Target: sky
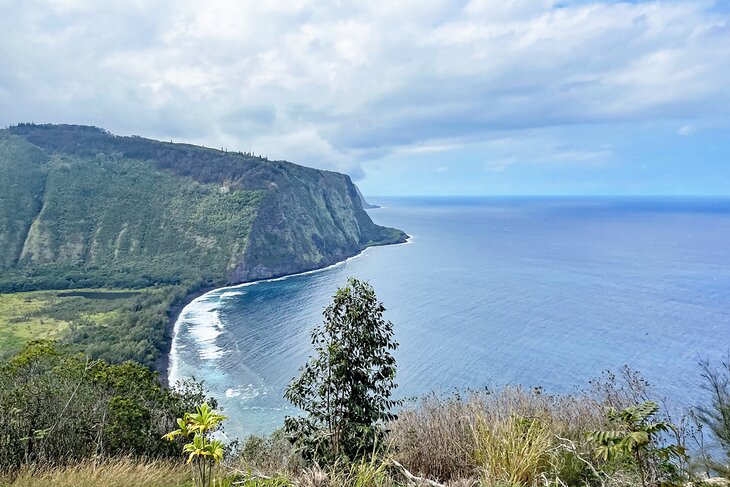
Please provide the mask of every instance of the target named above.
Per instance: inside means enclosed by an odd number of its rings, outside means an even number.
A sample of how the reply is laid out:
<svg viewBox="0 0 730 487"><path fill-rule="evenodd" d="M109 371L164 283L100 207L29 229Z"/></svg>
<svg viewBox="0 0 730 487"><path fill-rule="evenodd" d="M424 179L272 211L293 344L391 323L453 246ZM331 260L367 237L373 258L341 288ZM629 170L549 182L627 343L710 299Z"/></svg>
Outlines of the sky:
<svg viewBox="0 0 730 487"><path fill-rule="evenodd" d="M599 1L569 0L374 0L349 2L321 0L218 0L194 1L0 0L0 127L23 122L92 124L116 133L240 150L349 174L367 195L730 195L730 0Z"/></svg>

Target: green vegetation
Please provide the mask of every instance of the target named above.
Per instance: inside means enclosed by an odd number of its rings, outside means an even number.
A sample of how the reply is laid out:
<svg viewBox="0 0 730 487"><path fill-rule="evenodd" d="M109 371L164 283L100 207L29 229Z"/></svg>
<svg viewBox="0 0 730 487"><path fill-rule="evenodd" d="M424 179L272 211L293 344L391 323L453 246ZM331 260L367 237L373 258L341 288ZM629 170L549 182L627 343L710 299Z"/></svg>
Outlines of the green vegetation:
<svg viewBox="0 0 730 487"><path fill-rule="evenodd" d="M192 441L183 446L183 453L189 456L186 463L194 465L196 485L200 487L209 487L213 481L214 467L223 460L224 452L224 445L220 440L212 439L211 436L226 418L210 407L206 402L197 407L195 413L185 413L183 417L177 419L179 428L163 436L172 442L178 437L192 437Z"/></svg>
<svg viewBox="0 0 730 487"><path fill-rule="evenodd" d="M14 245L5 257L5 266L17 269L0 282L0 289L15 291L33 288L65 288L70 286L69 269L83 269L82 278L93 286L144 286L159 283L177 284L195 279L220 280L242 257L255 216L263 197L262 192L241 190L222 193L220 186L200 184L189 178L181 178L169 173L157 171L148 162L104 154L88 157L55 153L41 166L33 166L34 171L25 174L15 157L19 149L0 160L0 173L11 170L26 183L22 189L29 192L31 186L42 193L42 203L33 216L15 224L16 230L2 233L7 238L16 241L23 237L22 245ZM0 213L7 221L17 210L15 205L0 205ZM7 136L5 144L30 151L33 146L23 141L10 142Z"/></svg>
<svg viewBox="0 0 730 487"><path fill-rule="evenodd" d="M152 368L160 356L160 351L168 339L168 310L185 297L186 289L181 286L166 286L157 288L127 289L98 289L55 291L38 291L8 294L0 294L0 357L7 357L21 349L29 339L57 339L71 348L114 363L132 359Z"/></svg>
<svg viewBox="0 0 730 487"><path fill-rule="evenodd" d="M393 338L393 324L383 319L384 307L377 299L371 285L351 278L347 285L336 292L333 303L324 310L324 325L312 331L312 342L315 347L315 354L303 368L300 377L294 380L286 390L285 397L294 405L306 412L307 416L286 418L285 430L307 459L315 459L321 462L331 462L340 458L357 459L372 451L382 434L384 423L395 418L391 411L398 403L391 398L395 385L395 360L390 353L398 347Z"/></svg>
<svg viewBox="0 0 730 487"><path fill-rule="evenodd" d="M118 137L95 127L22 124L0 132L0 173L18 188L0 202L0 244L8 242L4 268L17 271L4 280L5 290L27 290L34 285L44 289L63 285L63 280L76 269L84 271L77 278L89 281L91 287L146 286L160 283L177 284L191 280L206 280L212 283L237 282L306 270L328 264L358 252L366 246L405 241L403 232L374 225L363 209L355 187L346 175L312 169L281 161L271 161L241 153L231 153L182 144L165 143L136 137Z"/></svg>
<svg viewBox="0 0 730 487"><path fill-rule="evenodd" d="M15 265L21 254L27 232L41 206L41 198L45 181L43 165L48 157L38 148L14 138L0 136L0 204L0 270L9 268Z"/></svg>
<svg viewBox="0 0 730 487"><path fill-rule="evenodd" d="M35 339L54 339L59 337L63 332L69 328L70 322L50 315L55 310L54 306L65 300L61 298L53 291L40 291L0 295L0 357L8 357L18 351L29 341ZM84 317L80 312L76 318L83 321ZM97 318L104 317L97 314Z"/></svg>
<svg viewBox="0 0 730 487"><path fill-rule="evenodd" d="M674 472L676 466L671 460L683 460L687 450L682 446L674 444L659 446L661 435L670 431L677 432L677 427L666 421L652 421L660 409L658 404L652 401L645 402L627 407L619 411L613 408L608 408L606 414L612 429L593 431L587 434L588 440L595 443L594 453L604 462L619 461L624 457L630 456L638 472L642 486L664 483L666 472Z"/></svg>
<svg viewBox="0 0 730 487"><path fill-rule="evenodd" d="M168 457L179 455L179 446L163 440L162 436L173 428L176 418L205 399L200 384L189 383L179 391L161 388L155 373L142 365L131 362L115 365L60 350L50 342L29 343L22 351L0 367L0 471L16 472L22 467L67 464L87 459L125 455Z"/></svg>

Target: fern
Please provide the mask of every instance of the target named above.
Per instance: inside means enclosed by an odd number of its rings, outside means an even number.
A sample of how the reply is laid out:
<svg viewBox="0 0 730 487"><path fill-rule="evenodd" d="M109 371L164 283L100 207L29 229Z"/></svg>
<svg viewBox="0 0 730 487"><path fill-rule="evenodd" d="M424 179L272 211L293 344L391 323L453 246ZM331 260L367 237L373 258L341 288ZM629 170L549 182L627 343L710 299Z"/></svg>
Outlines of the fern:
<svg viewBox="0 0 730 487"><path fill-rule="evenodd" d="M643 486L654 480L653 468L657 462L667 462L685 455L685 449L678 445L671 445L660 448L659 443L662 434L671 430L676 431L676 427L667 421L651 421L659 411L659 405L651 400L618 411L613 408L607 408L606 416L610 423L618 429L592 431L586 434L588 441L594 444L594 455L599 459L605 462L617 461L623 459L632 459L636 465Z"/></svg>

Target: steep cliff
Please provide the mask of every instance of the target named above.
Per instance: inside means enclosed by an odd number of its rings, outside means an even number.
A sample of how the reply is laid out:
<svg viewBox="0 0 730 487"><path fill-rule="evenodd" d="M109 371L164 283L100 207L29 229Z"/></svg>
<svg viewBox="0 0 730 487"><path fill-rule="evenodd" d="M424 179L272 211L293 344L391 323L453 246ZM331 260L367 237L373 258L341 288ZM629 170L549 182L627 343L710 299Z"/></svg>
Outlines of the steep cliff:
<svg viewBox="0 0 730 487"><path fill-rule="evenodd" d="M324 266L353 255L368 246L403 242L407 237L402 231L375 225L364 210L357 190L347 175L304 167L284 161L271 161L249 154L226 152L196 146L155 141L138 137L119 137L94 127L63 125L22 125L0 131L0 240L0 266L5 290L21 279L12 290L85 284L97 286L144 285L202 279L212 284L235 283L299 272Z"/></svg>

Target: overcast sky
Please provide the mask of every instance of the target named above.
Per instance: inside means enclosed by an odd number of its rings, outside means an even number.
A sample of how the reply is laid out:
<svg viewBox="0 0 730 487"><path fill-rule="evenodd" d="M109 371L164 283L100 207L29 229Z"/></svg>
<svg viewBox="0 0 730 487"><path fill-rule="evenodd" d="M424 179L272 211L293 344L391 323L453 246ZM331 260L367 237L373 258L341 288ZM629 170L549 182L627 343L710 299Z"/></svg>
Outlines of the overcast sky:
<svg viewBox="0 0 730 487"><path fill-rule="evenodd" d="M114 132L242 150L350 174L367 194L730 194L730 1L681 0L614 2L532 0L414 1L235 0L102 2L95 0L36 1L0 0L0 126L26 121L91 124Z"/></svg>

